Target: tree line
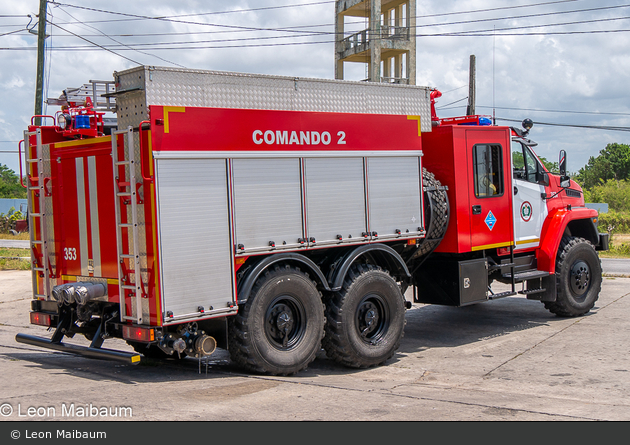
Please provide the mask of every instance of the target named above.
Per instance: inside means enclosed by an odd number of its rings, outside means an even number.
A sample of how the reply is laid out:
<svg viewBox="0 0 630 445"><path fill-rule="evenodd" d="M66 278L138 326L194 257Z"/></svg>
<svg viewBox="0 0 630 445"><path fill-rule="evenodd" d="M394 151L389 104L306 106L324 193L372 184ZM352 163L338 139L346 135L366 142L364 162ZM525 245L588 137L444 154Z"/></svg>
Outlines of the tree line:
<svg viewBox="0 0 630 445"><path fill-rule="evenodd" d="M601 151L597 157L591 156L587 164L577 172L574 178L582 187L585 193L586 202L607 203L610 210L630 215L630 146L626 144L610 143Z"/></svg>
<svg viewBox="0 0 630 445"><path fill-rule="evenodd" d="M3 164L0 164L0 198L21 199L26 199L26 189L21 186L19 178L15 172L7 166Z"/></svg>

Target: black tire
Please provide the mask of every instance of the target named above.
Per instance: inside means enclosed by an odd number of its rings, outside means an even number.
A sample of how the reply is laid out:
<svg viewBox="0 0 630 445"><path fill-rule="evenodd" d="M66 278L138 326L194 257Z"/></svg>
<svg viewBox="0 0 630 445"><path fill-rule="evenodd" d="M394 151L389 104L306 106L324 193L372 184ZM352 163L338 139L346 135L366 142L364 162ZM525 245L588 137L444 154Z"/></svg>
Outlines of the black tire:
<svg viewBox="0 0 630 445"><path fill-rule="evenodd" d="M314 282L309 279L308 275L295 268L287 266L274 268L258 279L247 302L240 307L238 314L229 320L228 345L231 358L238 365L251 371L275 375L290 375L305 369L316 358L316 354L321 350L321 341L323 336L324 314L321 296Z"/></svg>
<svg viewBox="0 0 630 445"><path fill-rule="evenodd" d="M176 353L169 355L161 349L155 344L150 344L139 342L127 341L128 344L133 347L134 350L148 358L153 359L160 360L173 359L178 360L187 357L185 352L180 353L179 355Z"/></svg>
<svg viewBox="0 0 630 445"><path fill-rule="evenodd" d="M555 302L544 302L545 308L556 315L564 317L572 317L584 315L592 309L599 296L602 280L601 261L593 245L583 238L564 236L561 241L556 260L556 280L557 296Z"/></svg>
<svg viewBox="0 0 630 445"><path fill-rule="evenodd" d="M386 271L371 265L356 265L351 268L340 291L333 294L327 302L326 309L327 320L323 345L328 357L346 366L357 368L363 368L383 364L394 355L399 346L404 333L405 317L404 298L396 282Z"/></svg>
<svg viewBox="0 0 630 445"><path fill-rule="evenodd" d="M438 246L446 231L449 221L449 206L448 197L446 191L432 173L423 168L422 173L424 196L424 222L427 232L425 238L411 258L418 259L425 257L434 250Z"/></svg>

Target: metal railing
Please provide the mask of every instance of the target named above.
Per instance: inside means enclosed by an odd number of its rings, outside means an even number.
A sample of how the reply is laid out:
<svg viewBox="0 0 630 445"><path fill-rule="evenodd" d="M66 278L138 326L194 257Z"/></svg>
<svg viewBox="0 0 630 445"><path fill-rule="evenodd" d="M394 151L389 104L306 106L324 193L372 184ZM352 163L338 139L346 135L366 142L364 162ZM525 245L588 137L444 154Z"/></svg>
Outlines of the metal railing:
<svg viewBox="0 0 630 445"><path fill-rule="evenodd" d="M356 52L361 52L367 50L369 47L370 37L368 36L372 33L367 29L350 35L342 40L341 39L339 52L345 52L349 50L353 50ZM397 26L383 26L379 29L380 33L375 38L391 40L410 40L410 28Z"/></svg>

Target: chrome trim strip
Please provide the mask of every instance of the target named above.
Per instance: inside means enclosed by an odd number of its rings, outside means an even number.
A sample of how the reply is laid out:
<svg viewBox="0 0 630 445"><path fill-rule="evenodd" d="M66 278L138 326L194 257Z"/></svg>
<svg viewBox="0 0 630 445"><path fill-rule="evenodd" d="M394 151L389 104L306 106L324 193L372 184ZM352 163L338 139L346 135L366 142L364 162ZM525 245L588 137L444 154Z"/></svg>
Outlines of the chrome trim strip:
<svg viewBox="0 0 630 445"><path fill-rule="evenodd" d="M89 190L90 213L91 219L92 258L95 276L102 276L101 263L100 238L98 204L97 181L96 156L91 156L87 158L88 164Z"/></svg>
<svg viewBox="0 0 630 445"><path fill-rule="evenodd" d="M89 275L88 266L88 243L87 224L86 193L85 186L83 158L80 157L75 159L77 186L77 208L79 228L79 241L80 243L79 250L81 266L81 275Z"/></svg>

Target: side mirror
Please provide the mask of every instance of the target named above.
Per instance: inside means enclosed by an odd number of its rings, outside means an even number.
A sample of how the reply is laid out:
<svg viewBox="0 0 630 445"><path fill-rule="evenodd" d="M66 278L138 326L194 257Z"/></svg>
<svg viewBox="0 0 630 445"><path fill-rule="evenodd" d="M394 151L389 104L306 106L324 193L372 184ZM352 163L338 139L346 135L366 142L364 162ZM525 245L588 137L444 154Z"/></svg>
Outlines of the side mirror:
<svg viewBox="0 0 630 445"><path fill-rule="evenodd" d="M564 177L566 176L566 151L562 149L559 153L559 166L560 174L563 178Z"/></svg>
<svg viewBox="0 0 630 445"><path fill-rule="evenodd" d="M559 153L559 159L560 181L560 186L563 188L568 188L570 185L570 179L567 175L566 162L567 164L566 157L566 151L562 149Z"/></svg>

